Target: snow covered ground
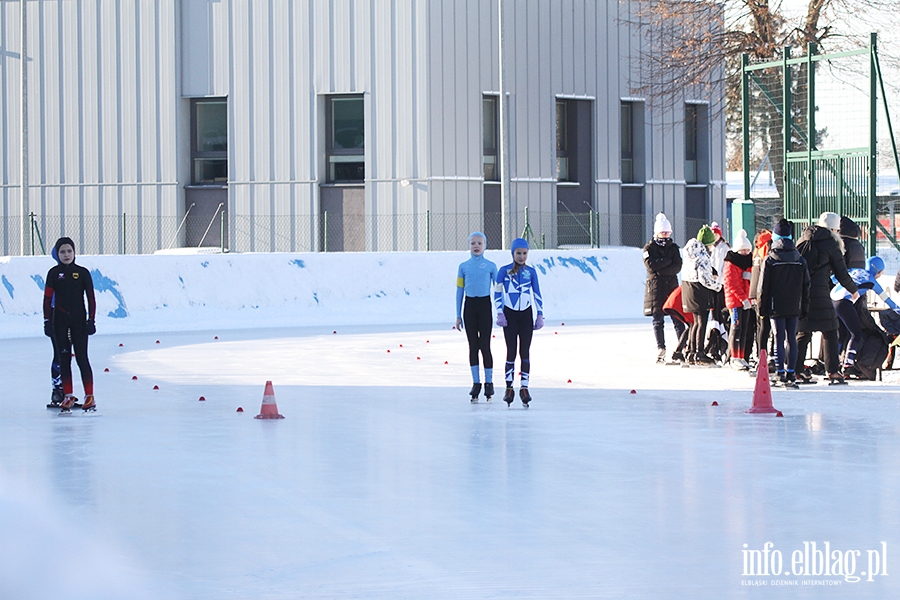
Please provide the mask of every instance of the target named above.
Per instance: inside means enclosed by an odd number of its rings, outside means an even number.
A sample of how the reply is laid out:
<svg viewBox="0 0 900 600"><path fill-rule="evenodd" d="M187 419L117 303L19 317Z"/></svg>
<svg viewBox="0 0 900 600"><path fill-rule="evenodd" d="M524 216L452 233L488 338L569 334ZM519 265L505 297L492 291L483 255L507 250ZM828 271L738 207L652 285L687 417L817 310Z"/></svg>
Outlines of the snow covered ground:
<svg viewBox="0 0 900 600"><path fill-rule="evenodd" d="M252 307L184 304L138 310L139 285L117 281L129 318L105 317L90 344L101 417L60 417L43 407L49 396L50 343L41 336L6 335L0 344L0 372L6 393L0 436L0 598L798 598L886 598L900 595L895 559L900 538L900 433L896 420L900 388L892 381L774 391L774 404L785 416L747 415L755 380L728 369L683 369L652 364L655 352L649 320L621 313L640 310L640 254L590 277L580 268L547 273L544 296L556 303L532 348L532 408L469 402L465 335L452 329L452 281L460 255L449 255L426 273L437 282L432 296L408 288L410 323L401 324L359 290L354 301L339 289L354 319L369 313L371 322L298 326L288 300ZM273 380L281 420L256 420L266 380ZM386 297L414 269L408 264L395 264L381 279ZM616 319L568 316L591 296ZM39 316L0 316L0 327L29 327L39 333ZM264 279L232 255L238 269L257 285ZM349 271L331 270L334 280L366 281ZM494 358L502 363L505 346L497 329ZM14 290L22 290L17 274L0 266ZM213 298L225 298L228 288L206 283ZM287 315L284 326L265 328L280 314ZM440 301L441 318L425 319ZM356 264L371 264L369 255L355 255ZM821 566L827 542L829 576ZM295 311L316 314L300 302Z"/></svg>

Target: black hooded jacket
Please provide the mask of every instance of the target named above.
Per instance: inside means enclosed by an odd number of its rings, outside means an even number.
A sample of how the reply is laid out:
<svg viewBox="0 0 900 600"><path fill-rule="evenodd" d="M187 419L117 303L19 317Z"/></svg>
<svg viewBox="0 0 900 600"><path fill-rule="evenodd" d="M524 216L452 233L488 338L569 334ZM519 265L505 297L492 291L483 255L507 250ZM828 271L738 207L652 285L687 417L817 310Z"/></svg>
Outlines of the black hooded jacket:
<svg viewBox="0 0 900 600"><path fill-rule="evenodd" d="M647 273L644 300L644 315L649 316L660 312L670 293L679 285L678 276L682 268L682 259L679 247L671 238L658 238L650 241L643 249L643 259Z"/></svg>
<svg viewBox="0 0 900 600"><path fill-rule="evenodd" d="M838 329L838 320L830 296L832 273L839 283L852 293L859 290L849 275L844 260L841 245L829 229L819 226L810 226L804 230L796 246L801 255L806 259L810 278L810 303L807 318L801 319L798 325L798 331L808 332L815 331L831 331Z"/></svg>
<svg viewBox="0 0 900 600"><path fill-rule="evenodd" d="M791 239L785 238L774 241L767 257L760 268L758 295L759 315L769 317L807 317L810 303L810 278L806 261L800 254Z"/></svg>

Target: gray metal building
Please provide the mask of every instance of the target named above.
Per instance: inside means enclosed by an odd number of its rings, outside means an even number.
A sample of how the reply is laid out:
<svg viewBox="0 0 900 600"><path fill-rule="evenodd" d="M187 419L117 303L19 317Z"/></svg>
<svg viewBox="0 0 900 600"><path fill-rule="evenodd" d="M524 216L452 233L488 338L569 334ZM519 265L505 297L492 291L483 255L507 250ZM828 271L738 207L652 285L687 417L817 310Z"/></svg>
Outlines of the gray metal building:
<svg viewBox="0 0 900 600"><path fill-rule="evenodd" d="M703 222L725 219L724 124L721 92L705 96L686 89L683 102L660 107L650 98L633 97L641 73L634 58L639 41L628 25L630 3L613 0L503 0L503 62L508 131L508 211L504 220L500 175L500 9L495 0L24 0L0 2L0 254L30 253L35 235L53 239L62 232L76 239L82 253L150 252L171 246L224 245L233 251L438 250L463 248L470 230L485 229L492 247L500 246L504 222L509 236L521 234L527 223L536 241L549 247L570 244L640 244L650 237L655 212L668 214L680 243ZM23 32L26 70L22 78Z"/></svg>

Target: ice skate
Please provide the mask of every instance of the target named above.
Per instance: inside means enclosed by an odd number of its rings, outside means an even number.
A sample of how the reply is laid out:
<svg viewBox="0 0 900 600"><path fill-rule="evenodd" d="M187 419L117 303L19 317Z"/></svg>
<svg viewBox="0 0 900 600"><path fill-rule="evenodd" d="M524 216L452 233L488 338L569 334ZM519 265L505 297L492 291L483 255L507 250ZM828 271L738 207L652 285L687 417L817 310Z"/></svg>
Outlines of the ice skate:
<svg viewBox="0 0 900 600"><path fill-rule="evenodd" d="M51 394L51 400L47 407L48 408L59 408L65 398L64 392L62 388L54 388Z"/></svg>
<svg viewBox="0 0 900 600"><path fill-rule="evenodd" d="M484 393L486 401L490 402L494 393L494 387L492 382L486 382L484 385Z"/></svg>
<svg viewBox="0 0 900 600"><path fill-rule="evenodd" d="M858 367L856 367L855 363L850 363L843 366L842 374L845 379L854 378L858 379L862 377L862 374Z"/></svg>
<svg viewBox="0 0 900 600"><path fill-rule="evenodd" d="M790 389L800 389L796 381L796 376L794 372L787 372L786 375L785 384L785 388Z"/></svg>
<svg viewBox="0 0 900 600"><path fill-rule="evenodd" d="M658 353L656 362L660 364L664 364L666 361L666 349L661 347L658 351Z"/></svg>
<svg viewBox="0 0 900 600"><path fill-rule="evenodd" d="M71 413L72 409L75 405L77 400L74 396L70 394L66 394L63 401L60 405L60 414L67 414Z"/></svg>
<svg viewBox="0 0 900 600"><path fill-rule="evenodd" d="M514 390L511 386L506 388L503 400L510 406L514 400L515 396Z"/></svg>
<svg viewBox="0 0 900 600"><path fill-rule="evenodd" d="M828 375L828 386L835 385L847 385L847 382L842 374L838 373L833 373Z"/></svg>
<svg viewBox="0 0 900 600"><path fill-rule="evenodd" d="M523 405L527 408L531 400L531 396L527 387L521 387L520 390L519 395Z"/></svg>
<svg viewBox="0 0 900 600"><path fill-rule="evenodd" d="M471 400L472 403L478 403L478 397L480 393L483 385L479 382L474 383L470 392Z"/></svg>
<svg viewBox="0 0 900 600"><path fill-rule="evenodd" d="M732 358L730 362L732 369L739 371L749 371L750 369L749 365L744 359L740 358Z"/></svg>
<svg viewBox="0 0 900 600"><path fill-rule="evenodd" d="M797 384L813 384L817 383L816 381L808 370L804 369L804 370L795 373L795 380Z"/></svg>
<svg viewBox="0 0 900 600"><path fill-rule="evenodd" d="M87 395L83 403L82 408L83 412L87 413L88 412L96 412L96 405L95 400L93 395Z"/></svg>
<svg viewBox="0 0 900 600"><path fill-rule="evenodd" d="M671 357L671 364L679 364L684 363L685 357L682 352L676 350Z"/></svg>

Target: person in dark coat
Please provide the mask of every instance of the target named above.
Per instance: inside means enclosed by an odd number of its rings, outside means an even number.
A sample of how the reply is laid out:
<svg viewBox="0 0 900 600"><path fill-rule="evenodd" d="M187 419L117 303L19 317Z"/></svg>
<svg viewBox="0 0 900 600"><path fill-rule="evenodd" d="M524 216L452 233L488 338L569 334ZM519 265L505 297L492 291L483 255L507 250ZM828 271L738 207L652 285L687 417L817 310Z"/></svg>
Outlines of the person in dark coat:
<svg viewBox="0 0 900 600"><path fill-rule="evenodd" d="M658 349L657 362L665 362L666 349L664 329L664 317L663 306L673 290L679 286L678 277L682 267L682 259L679 247L671 238L672 228L670 223L662 212L656 216L654 227L654 237L643 249L643 259L647 274L644 301L644 316L651 316ZM672 319L677 338L681 338L685 328L684 324L676 319Z"/></svg>
<svg viewBox="0 0 900 600"><path fill-rule="evenodd" d="M792 223L782 218L773 228L771 248L760 269L758 296L758 310L760 315L771 319L775 322L776 343L774 348L777 380L786 386L792 387L796 386L795 366L798 358L797 329L799 319L807 317L810 303L810 278L806 261L797 250L792 239ZM787 357L785 359L785 345L786 341L788 345Z"/></svg>
<svg viewBox="0 0 900 600"><path fill-rule="evenodd" d="M826 212L821 214L817 224L806 228L795 247L806 260L810 276L810 304L807 317L799 320L797 337L798 351L796 374L798 380L811 381L812 377L803 369L805 356L814 331L821 331L826 371L830 383L844 383L839 361L838 335L838 320L830 296L832 274L853 296L853 302L859 297L857 287L848 273L843 257L844 247L839 234L840 218L836 213Z"/></svg>
<svg viewBox="0 0 900 600"><path fill-rule="evenodd" d="M846 216L841 216L839 230L844 246L844 258L846 267L848 270L853 268L866 269L866 251L859 239L861 235L861 229L856 223Z"/></svg>

